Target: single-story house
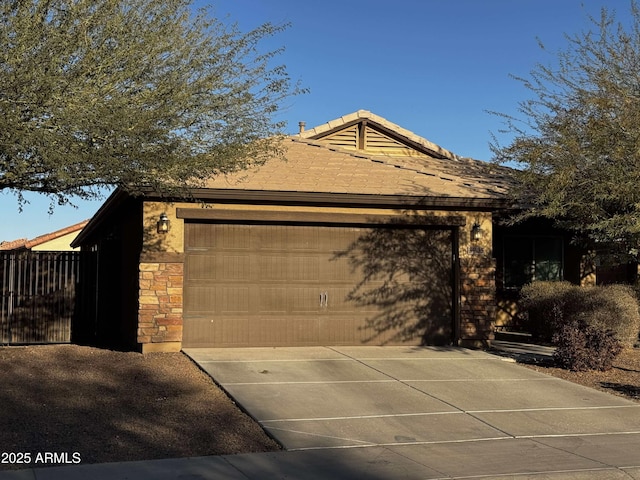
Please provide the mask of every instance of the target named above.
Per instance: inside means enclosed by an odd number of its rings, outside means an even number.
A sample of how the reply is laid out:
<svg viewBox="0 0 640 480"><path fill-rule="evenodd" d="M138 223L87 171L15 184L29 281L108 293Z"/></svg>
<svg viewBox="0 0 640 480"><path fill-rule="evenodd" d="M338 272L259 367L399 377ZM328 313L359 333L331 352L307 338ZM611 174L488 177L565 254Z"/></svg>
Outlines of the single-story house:
<svg viewBox="0 0 640 480"><path fill-rule="evenodd" d="M509 206L506 194L512 180L509 169L457 155L373 113L361 110L305 131L302 121L299 133L284 139L285 160L275 158L258 167L210 179L204 188L193 190L193 201L168 202L153 193L135 198L117 189L72 243L97 257L91 313L74 330L78 341L99 341L144 351L176 351L183 347L428 344L482 346L491 342L499 310L508 312L509 295L501 305L500 292L509 292L530 278L570 278L580 281L585 275L581 254L573 252L565 235L534 225L502 228L497 220Z"/></svg>
<svg viewBox="0 0 640 480"><path fill-rule="evenodd" d="M87 224L88 220L45 234L41 235L30 240L26 238L19 239L11 241L6 241L0 242L0 251L70 251L75 250L71 245L72 242L80 232ZM77 246L75 249L80 249Z"/></svg>

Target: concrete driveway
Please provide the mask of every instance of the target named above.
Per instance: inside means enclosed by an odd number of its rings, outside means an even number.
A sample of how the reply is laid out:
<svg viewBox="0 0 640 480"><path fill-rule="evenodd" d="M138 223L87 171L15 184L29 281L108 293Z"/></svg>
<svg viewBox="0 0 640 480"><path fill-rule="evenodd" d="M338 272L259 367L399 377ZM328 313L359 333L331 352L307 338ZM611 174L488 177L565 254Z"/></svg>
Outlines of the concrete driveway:
<svg viewBox="0 0 640 480"><path fill-rule="evenodd" d="M186 353L217 381L232 397L290 452L308 452L306 457L317 458L318 467L333 461L362 467L381 461L394 473L386 478L466 478L516 475L520 478L640 478L640 404L541 374L485 352L453 348L381 347L307 347L303 348L184 349Z"/></svg>

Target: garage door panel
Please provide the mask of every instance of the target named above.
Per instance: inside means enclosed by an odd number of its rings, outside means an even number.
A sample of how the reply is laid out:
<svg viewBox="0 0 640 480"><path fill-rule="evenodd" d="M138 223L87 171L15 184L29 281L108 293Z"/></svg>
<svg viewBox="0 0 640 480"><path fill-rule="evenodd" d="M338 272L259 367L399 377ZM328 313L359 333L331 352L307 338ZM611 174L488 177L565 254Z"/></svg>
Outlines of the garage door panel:
<svg viewBox="0 0 640 480"><path fill-rule="evenodd" d="M184 306L185 312L189 312L189 316L197 316L211 312L215 313L216 297L220 294L215 290L206 285L192 285L187 289L185 290L184 301Z"/></svg>
<svg viewBox="0 0 640 480"><path fill-rule="evenodd" d="M232 313L239 314L247 314L250 312L251 298L250 290L248 287L238 286L229 286L216 289L219 308L219 313L224 314Z"/></svg>
<svg viewBox="0 0 640 480"><path fill-rule="evenodd" d="M234 313L247 315L250 314L251 297L250 288L246 286L220 286L211 289L211 285L204 284L190 287L185 297L185 310L189 311L192 316L204 315Z"/></svg>
<svg viewBox="0 0 640 480"><path fill-rule="evenodd" d="M319 340L321 344L326 345L420 345L422 342L422 335L417 333L412 335L402 335L401 328L397 327L391 328L386 323L384 330L381 331L375 328L375 322L371 322L374 316L364 315L333 315L321 317L319 323Z"/></svg>
<svg viewBox="0 0 640 480"><path fill-rule="evenodd" d="M222 317L215 320L208 318L190 318L190 326L185 332L183 343L187 342L191 347L202 347L214 345L221 347L262 346L313 345L318 345L319 331L320 326L317 318L291 316L289 317L260 315L250 319L246 318Z"/></svg>
<svg viewBox="0 0 640 480"><path fill-rule="evenodd" d="M318 251L320 243L319 240L319 234L316 227L299 226L294 229L286 225L262 225L251 228L252 250L267 252L272 251Z"/></svg>
<svg viewBox="0 0 640 480"><path fill-rule="evenodd" d="M275 225L187 224L185 230L186 251L184 333L183 346L337 345L447 343L452 335L452 308L451 231L413 229Z"/></svg>
<svg viewBox="0 0 640 480"><path fill-rule="evenodd" d="M330 254L325 254L320 256L320 262L323 267L320 272L319 280L326 284L341 283L348 283L352 285L354 282L361 278L361 272L350 263L348 258L337 256L335 252Z"/></svg>
<svg viewBox="0 0 640 480"><path fill-rule="evenodd" d="M259 287L258 294L254 299L257 304L256 313L271 314L278 314L283 315L287 314L288 308L287 302L288 302L286 287Z"/></svg>
<svg viewBox="0 0 640 480"><path fill-rule="evenodd" d="M289 287L287 290L287 294L291 300L290 309L290 313L295 314L300 314L305 313L316 314L321 310L322 294L317 287Z"/></svg>
<svg viewBox="0 0 640 480"><path fill-rule="evenodd" d="M241 346L246 344L251 332L249 317L245 315L234 318L214 319L210 317L190 317L188 323L188 328L184 328L183 339L183 344L195 347L207 347L215 344L219 344L221 339L224 339L224 345L220 344L220 346Z"/></svg>
<svg viewBox="0 0 640 480"><path fill-rule="evenodd" d="M254 300L257 305L257 312L272 314L317 314L321 310L322 293L315 287L311 288L305 287L293 287L289 285L280 287L269 287L263 286L259 287L259 294L254 296Z"/></svg>
<svg viewBox="0 0 640 480"><path fill-rule="evenodd" d="M317 282L319 277L320 264L320 260L317 256L284 254L278 255L267 254L257 257L259 273L259 280L263 282L274 281L284 281L289 282L294 281Z"/></svg>
<svg viewBox="0 0 640 480"><path fill-rule="evenodd" d="M341 286L326 288L324 293L326 294L326 305L324 308L324 313L339 314L353 313L357 309L358 314L365 314L374 313L379 311L379 306L375 305L358 304L350 296L354 289L354 285L345 285Z"/></svg>
<svg viewBox="0 0 640 480"><path fill-rule="evenodd" d="M190 255L185 259L185 276L194 281L198 281L206 279L213 279L215 274L218 270L216 267L216 256Z"/></svg>
<svg viewBox="0 0 640 480"><path fill-rule="evenodd" d="M217 280L226 281L243 281L247 278L251 278L252 274L251 261L251 257L247 255L226 255L223 257L217 255L215 264L213 267L214 271L212 272Z"/></svg>
<svg viewBox="0 0 640 480"><path fill-rule="evenodd" d="M356 345L363 344L363 320L359 315L343 316L324 315L320 318L319 325L319 342L326 345Z"/></svg>
<svg viewBox="0 0 640 480"><path fill-rule="evenodd" d="M185 248L187 251L200 249L211 250L221 249L246 250L251 249L251 238L246 235L246 225L236 225L232 224L218 225L218 229L212 229L210 224L202 223L204 224L191 223L185 231Z"/></svg>
<svg viewBox="0 0 640 480"><path fill-rule="evenodd" d="M290 321L286 324L287 345L318 345L319 326L317 317L305 316L298 316L296 315L291 317Z"/></svg>
<svg viewBox="0 0 640 480"><path fill-rule="evenodd" d="M243 255L223 254L221 253L208 255L200 253L196 255L191 255L187 257L185 275L192 281L205 281L209 280L218 281L228 281L241 280L243 281L251 276L251 259L249 255Z"/></svg>

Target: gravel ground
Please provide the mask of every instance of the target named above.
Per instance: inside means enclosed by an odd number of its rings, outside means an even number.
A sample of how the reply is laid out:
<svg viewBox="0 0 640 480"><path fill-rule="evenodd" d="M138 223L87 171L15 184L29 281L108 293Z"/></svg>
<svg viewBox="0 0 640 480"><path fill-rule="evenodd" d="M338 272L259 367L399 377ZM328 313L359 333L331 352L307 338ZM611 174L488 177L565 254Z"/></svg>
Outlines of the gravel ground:
<svg viewBox="0 0 640 480"><path fill-rule="evenodd" d="M0 350L0 470L59 465L55 462L34 465L37 455L54 454L71 462L92 463L274 451L280 448L252 419L245 414L196 366L184 354L143 354L111 351L72 345L4 347ZM612 370L605 372L570 372L545 364L527 364L528 368L631 399L640 402L640 349L627 349L619 355ZM30 454L31 463L16 464L10 461L24 453Z"/></svg>
<svg viewBox="0 0 640 480"><path fill-rule="evenodd" d="M554 367L551 363L524 364L528 367L549 375L561 378L589 387L624 397L635 401L640 402L640 348L628 348L623 350L614 362L613 368L604 372L597 371L579 372L574 372Z"/></svg>
<svg viewBox="0 0 640 480"><path fill-rule="evenodd" d="M181 353L145 354L111 351L73 345L0 347L0 469L26 468L49 466L40 462L35 465L37 455L43 461L47 452L71 462L92 463L273 451L280 448L252 419L245 414L189 359ZM25 461L24 453L30 453L30 462ZM22 457L24 463L13 463L18 457Z"/></svg>

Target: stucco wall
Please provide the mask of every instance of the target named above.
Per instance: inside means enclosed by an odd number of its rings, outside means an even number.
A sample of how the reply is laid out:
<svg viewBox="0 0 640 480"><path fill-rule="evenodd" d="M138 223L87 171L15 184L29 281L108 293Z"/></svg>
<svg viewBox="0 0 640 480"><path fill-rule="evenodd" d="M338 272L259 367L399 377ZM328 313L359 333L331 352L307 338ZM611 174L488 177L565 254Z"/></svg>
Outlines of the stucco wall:
<svg viewBox="0 0 640 480"><path fill-rule="evenodd" d="M36 251L68 251L79 250L79 248L75 248L75 249L70 246L71 242L75 239L79 232L77 231L60 237L56 239L49 241L33 247L31 250Z"/></svg>

